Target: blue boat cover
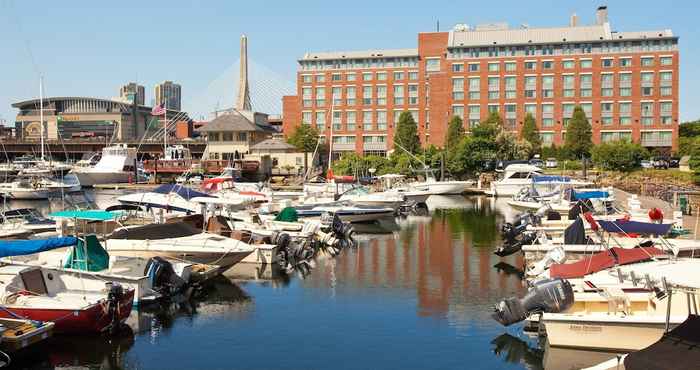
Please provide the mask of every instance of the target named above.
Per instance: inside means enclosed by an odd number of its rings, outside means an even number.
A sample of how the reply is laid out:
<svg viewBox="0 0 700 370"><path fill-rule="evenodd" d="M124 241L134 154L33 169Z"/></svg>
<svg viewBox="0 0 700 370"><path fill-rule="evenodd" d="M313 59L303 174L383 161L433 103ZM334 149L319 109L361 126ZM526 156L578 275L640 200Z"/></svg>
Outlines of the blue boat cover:
<svg viewBox="0 0 700 370"><path fill-rule="evenodd" d="M60 218L65 218L86 220L93 221L107 221L117 219L124 213L120 212L97 210L68 210L66 211L62 211L56 212L49 214L49 217Z"/></svg>
<svg viewBox="0 0 700 370"><path fill-rule="evenodd" d="M181 185L175 184L164 184L153 190L153 192L158 193L164 194L175 193L181 197L187 200L197 197L212 197L211 195L190 189Z"/></svg>
<svg viewBox="0 0 700 370"><path fill-rule="evenodd" d="M572 200L588 199L601 198L606 198L610 196L608 192L606 191L574 191L574 199Z"/></svg>
<svg viewBox="0 0 700 370"><path fill-rule="evenodd" d="M533 181L536 182L567 182L567 183L571 181L571 178L565 176L545 175L538 175L533 177Z"/></svg>
<svg viewBox="0 0 700 370"><path fill-rule="evenodd" d="M612 221L596 220L605 231L618 233L625 232L623 233L663 235L668 233L672 226L672 224L660 224L622 220Z"/></svg>
<svg viewBox="0 0 700 370"><path fill-rule="evenodd" d="M70 246L77 244L77 238L73 237L58 237L56 238L29 240L12 240L0 241L0 257L4 257L24 255L33 254L58 248Z"/></svg>

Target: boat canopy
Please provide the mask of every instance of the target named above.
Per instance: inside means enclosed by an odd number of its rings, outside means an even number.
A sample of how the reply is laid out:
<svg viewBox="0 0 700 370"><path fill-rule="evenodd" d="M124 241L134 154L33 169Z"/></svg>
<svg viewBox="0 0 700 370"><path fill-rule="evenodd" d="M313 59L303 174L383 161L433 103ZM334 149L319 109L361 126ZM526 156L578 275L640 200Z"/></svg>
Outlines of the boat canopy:
<svg viewBox="0 0 700 370"><path fill-rule="evenodd" d="M49 214L49 217L58 218L78 219L92 221L108 221L117 219L122 216L122 212L109 211L97 210L69 210L63 211L56 212Z"/></svg>
<svg viewBox="0 0 700 370"><path fill-rule="evenodd" d="M57 237L57 238L26 240L12 240L0 241L0 257L6 257L32 254L59 248L75 245L78 240L74 237Z"/></svg>
<svg viewBox="0 0 700 370"><path fill-rule="evenodd" d="M662 250L652 247L626 248L613 247L609 250L599 252L591 256L572 263L558 264L552 264L550 267L550 278L565 278L565 279L582 277L617 265L624 265L651 259L655 256L659 256L665 254Z"/></svg>
<svg viewBox="0 0 700 370"><path fill-rule="evenodd" d="M590 190L592 191L573 191L573 196L572 201L584 199L609 198L608 197L610 196L609 192L605 191L596 191Z"/></svg>
<svg viewBox="0 0 700 370"><path fill-rule="evenodd" d="M154 240L175 238L191 236L202 233L202 231L187 223L180 221L181 222L176 222L161 224L151 224L140 226L122 228L114 231L109 237L109 239L145 240Z"/></svg>
<svg viewBox="0 0 700 370"><path fill-rule="evenodd" d="M211 195L196 191L178 184L164 184L153 190L153 192L163 194L176 193L181 197L187 200L197 197L211 197Z"/></svg>
<svg viewBox="0 0 700 370"><path fill-rule="evenodd" d="M690 314L686 320L675 328L665 334L655 343L650 346L627 355L624 360L624 368L630 370L656 370L667 369L686 370L697 369L700 362L700 316Z"/></svg>
<svg viewBox="0 0 700 370"><path fill-rule="evenodd" d="M537 183L542 182L555 182L566 183L571 182L571 178L565 176L547 175L535 175L537 176L533 176L533 181Z"/></svg>
<svg viewBox="0 0 700 370"><path fill-rule="evenodd" d="M670 231L672 224L661 224L624 220L611 221L597 220L597 222L605 231L613 233L642 234L665 235Z"/></svg>
<svg viewBox="0 0 700 370"><path fill-rule="evenodd" d="M91 235L87 235L83 240L82 238L77 241L77 245L72 249L69 256L64 265L64 268L69 268L84 271L101 271L107 269L109 266L109 255L99 242L95 234Z"/></svg>

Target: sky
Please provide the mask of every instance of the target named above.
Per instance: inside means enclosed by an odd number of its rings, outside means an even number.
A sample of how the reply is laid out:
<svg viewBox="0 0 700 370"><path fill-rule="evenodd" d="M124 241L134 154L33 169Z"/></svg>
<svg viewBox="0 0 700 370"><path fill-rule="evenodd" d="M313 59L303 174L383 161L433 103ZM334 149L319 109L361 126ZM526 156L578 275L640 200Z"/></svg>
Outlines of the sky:
<svg viewBox="0 0 700 370"><path fill-rule="evenodd" d="M247 34L254 108L272 113L281 106L281 95L294 91L294 79L298 58L308 51L353 50L417 47L417 32L435 31L438 19L442 30L448 30L458 23L475 24L506 22L515 27L525 23L533 27L565 26L573 12L583 24L593 24L595 9L600 5L607 4L612 30L631 31L670 28L680 39L680 121L700 119L700 88L700 38L697 17L700 7L699 1L664 1L630 0L608 1L487 1L410 0L298 1L180 1L176 0L62 1L0 0L0 118L12 125L16 112L11 103L39 96L39 75L44 75L45 96L89 96L107 98L118 96L119 86L130 81L137 81L146 87L146 105L153 99L153 86L160 81L171 80L182 84L183 106L195 118L232 106L237 90L235 83L238 71L240 34Z"/></svg>

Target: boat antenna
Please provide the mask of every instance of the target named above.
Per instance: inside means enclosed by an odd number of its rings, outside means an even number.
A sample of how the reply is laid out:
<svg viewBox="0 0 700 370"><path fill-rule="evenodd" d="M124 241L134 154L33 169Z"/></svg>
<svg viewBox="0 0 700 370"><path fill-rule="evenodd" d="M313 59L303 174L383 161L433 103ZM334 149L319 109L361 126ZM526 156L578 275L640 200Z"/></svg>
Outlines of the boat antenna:
<svg viewBox="0 0 700 370"><path fill-rule="evenodd" d="M422 164L425 170L429 170L429 166L423 161L416 156L405 148L396 142L393 144L401 149L414 159Z"/></svg>

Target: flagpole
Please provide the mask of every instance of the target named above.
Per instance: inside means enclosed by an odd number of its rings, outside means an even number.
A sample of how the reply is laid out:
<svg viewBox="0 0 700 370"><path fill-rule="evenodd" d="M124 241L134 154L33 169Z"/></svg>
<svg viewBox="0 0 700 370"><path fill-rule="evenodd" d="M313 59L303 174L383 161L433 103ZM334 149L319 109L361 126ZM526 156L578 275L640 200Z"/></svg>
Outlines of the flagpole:
<svg viewBox="0 0 700 370"><path fill-rule="evenodd" d="M166 152L167 146L167 133L168 135L167 129L168 125L167 118L167 98L165 95L165 91L163 94L165 102L164 103L165 112L164 113L164 146L163 159L165 159Z"/></svg>
<svg viewBox="0 0 700 370"><path fill-rule="evenodd" d="M40 76L40 113L41 147L41 159L43 163L45 157L44 140L44 130L43 97L43 76Z"/></svg>

